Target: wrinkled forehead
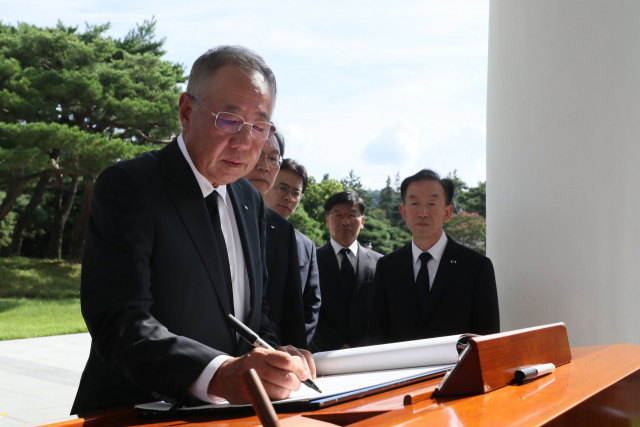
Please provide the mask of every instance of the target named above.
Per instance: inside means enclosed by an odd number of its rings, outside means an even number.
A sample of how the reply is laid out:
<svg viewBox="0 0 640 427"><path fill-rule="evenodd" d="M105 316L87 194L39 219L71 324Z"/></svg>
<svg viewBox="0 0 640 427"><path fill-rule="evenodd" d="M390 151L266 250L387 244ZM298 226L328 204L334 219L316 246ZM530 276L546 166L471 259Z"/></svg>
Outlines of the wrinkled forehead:
<svg viewBox="0 0 640 427"><path fill-rule="evenodd" d="M408 187L406 195L407 200L418 199L437 199L444 196L444 189L439 181L433 180L422 180L411 183Z"/></svg>
<svg viewBox="0 0 640 427"><path fill-rule="evenodd" d="M209 103L215 108L219 110L241 115L246 114L248 109L253 116L250 120L257 120L269 122L272 114L273 104L272 89L263 74L256 70L244 71L233 65L228 65L217 70L209 80L203 95L202 100Z"/></svg>
<svg viewBox="0 0 640 427"><path fill-rule="evenodd" d="M356 203L351 204L349 203L341 203L339 204L334 205L334 206L331 210L331 212L338 213L355 213L359 214L361 213L359 207L360 206Z"/></svg>
<svg viewBox="0 0 640 427"><path fill-rule="evenodd" d="M266 141L263 147L263 153L272 154L280 154L279 144L278 143L275 137L273 137Z"/></svg>

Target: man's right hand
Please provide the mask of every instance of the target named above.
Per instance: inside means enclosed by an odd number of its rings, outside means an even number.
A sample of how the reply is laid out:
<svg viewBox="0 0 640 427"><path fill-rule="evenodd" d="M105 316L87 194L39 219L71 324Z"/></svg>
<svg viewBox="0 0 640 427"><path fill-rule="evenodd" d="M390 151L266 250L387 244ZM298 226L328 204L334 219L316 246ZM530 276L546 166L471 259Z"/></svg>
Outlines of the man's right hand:
<svg viewBox="0 0 640 427"><path fill-rule="evenodd" d="M250 403L249 397L244 388L241 378L241 374L253 368L260 378L267 393L272 400L280 400L288 398L291 392L299 389L301 382L307 379L309 375L302 363L298 358L282 351L268 350L261 348L257 348L242 357L228 359L220 365L208 386L208 394L223 398L233 404Z"/></svg>

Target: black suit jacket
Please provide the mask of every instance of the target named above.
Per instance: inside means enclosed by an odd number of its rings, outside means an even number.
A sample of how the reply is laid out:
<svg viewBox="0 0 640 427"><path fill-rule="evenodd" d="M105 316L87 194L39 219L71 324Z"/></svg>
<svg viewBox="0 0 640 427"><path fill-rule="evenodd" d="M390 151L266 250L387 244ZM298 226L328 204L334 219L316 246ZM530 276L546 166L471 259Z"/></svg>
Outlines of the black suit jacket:
<svg viewBox="0 0 640 427"><path fill-rule="evenodd" d="M334 250L330 242L317 249L322 302L318 324L311 346L313 352L340 349L345 343L352 347L359 345L367 329L367 325L371 312L373 300L373 288L372 283L376 270L376 263L382 255L376 252L365 249L358 243L358 251L355 282L352 294L348 294L342 281L342 277Z"/></svg>
<svg viewBox="0 0 640 427"><path fill-rule="evenodd" d="M131 160L120 162L104 170L97 179L93 192L82 268L81 291L82 312L92 338L90 354L71 413L80 413L152 400L182 402L188 399L187 389L214 357L224 354L239 356L252 349L245 341L236 342L235 335L224 323L231 307L220 266L221 262L207 208L195 176L174 140L161 150L149 152ZM274 346L278 345L273 324L268 321L263 296L266 279L265 262L265 216L262 198L247 180L242 179L227 186L238 226L249 279L250 307L245 323Z"/></svg>
<svg viewBox="0 0 640 427"><path fill-rule="evenodd" d="M302 293L302 286L300 280L298 253L294 226L289 221L276 212L267 208L266 213L267 222L266 231L266 255L268 276L267 289L265 298L269 305L269 320L276 325L276 333L282 344L306 349L307 345Z"/></svg>
<svg viewBox="0 0 640 427"><path fill-rule="evenodd" d="M309 345L316 331L321 304L321 296L316 247L314 243L306 236L297 230L295 230L297 245L301 279L303 304L307 343Z"/></svg>
<svg viewBox="0 0 640 427"><path fill-rule="evenodd" d="M449 238L430 291L426 315L421 322L420 310L414 276L411 243L385 256L379 260L374 282L375 293L374 304L366 338L367 344L376 344L405 341L466 333L485 335L499 332L499 316L497 292L494 271L491 261L486 257L455 242L450 236Z"/></svg>

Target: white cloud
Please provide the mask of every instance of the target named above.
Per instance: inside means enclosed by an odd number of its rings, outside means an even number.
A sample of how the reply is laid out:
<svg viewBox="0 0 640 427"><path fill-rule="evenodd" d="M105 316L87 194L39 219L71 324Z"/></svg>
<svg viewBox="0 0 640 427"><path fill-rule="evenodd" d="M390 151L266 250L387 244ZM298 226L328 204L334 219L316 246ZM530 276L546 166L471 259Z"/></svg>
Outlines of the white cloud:
<svg viewBox="0 0 640 427"><path fill-rule="evenodd" d="M418 140L421 133L404 118L398 118L393 122L385 126L380 133L373 138L365 147L363 153L363 158L369 163L375 165L386 165L400 167L407 165L411 159L415 157L418 151Z"/></svg>
<svg viewBox="0 0 640 427"><path fill-rule="evenodd" d="M293 155L301 156L299 155L306 152L313 146L314 138L313 134L303 132L300 126L294 123L289 123L283 126L278 126L279 132L281 131L285 139L285 157L290 158L294 158Z"/></svg>
<svg viewBox="0 0 640 427"><path fill-rule="evenodd" d="M445 3L440 0L354 1L301 2L290 0L268 3L255 0L246 0L240 9L235 3L187 0L178 7L173 3L142 0L136 2L89 0L85 2L24 0L3 4L2 20L6 24L21 21L42 26L54 26L59 18L67 25L79 25L82 32L85 20L92 24L113 23L109 35L120 39L137 23L156 15L157 37L166 39L167 60L184 64L188 70L195 59L207 49L220 44L242 44L258 52L274 70L278 80L278 100L274 120L285 136L287 144L286 155L300 161L317 179L327 172L336 179L353 170L369 188L383 188L387 176L398 173L405 177L424 167L431 167L444 174L453 169L470 185L485 179L484 153L489 0L463 0Z"/></svg>

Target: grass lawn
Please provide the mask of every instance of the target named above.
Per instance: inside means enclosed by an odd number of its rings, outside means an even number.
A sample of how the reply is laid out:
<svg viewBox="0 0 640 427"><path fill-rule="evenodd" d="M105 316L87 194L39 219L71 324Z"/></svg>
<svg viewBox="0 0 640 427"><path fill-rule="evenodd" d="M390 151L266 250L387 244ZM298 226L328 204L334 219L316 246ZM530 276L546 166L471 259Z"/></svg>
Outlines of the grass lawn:
<svg viewBox="0 0 640 427"><path fill-rule="evenodd" d="M0 258L0 340L56 335L83 332L87 331L80 309L80 264L72 264L62 260L48 260L13 257L11 258Z"/></svg>
<svg viewBox="0 0 640 427"><path fill-rule="evenodd" d="M12 299L0 298L0 340L4 340L76 333L87 331L80 309L80 300L76 298L52 300L30 299Z"/></svg>

